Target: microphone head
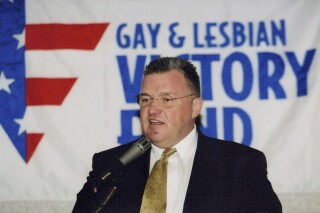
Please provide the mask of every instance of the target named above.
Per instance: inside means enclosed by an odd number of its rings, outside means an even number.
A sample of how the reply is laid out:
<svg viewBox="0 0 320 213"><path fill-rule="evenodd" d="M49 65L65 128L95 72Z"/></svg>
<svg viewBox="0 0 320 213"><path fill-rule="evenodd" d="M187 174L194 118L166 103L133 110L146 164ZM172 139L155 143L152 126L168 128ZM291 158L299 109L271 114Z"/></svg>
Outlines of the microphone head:
<svg viewBox="0 0 320 213"><path fill-rule="evenodd" d="M143 137L140 139L131 146L128 151L119 158L120 162L125 166L143 154L151 147L151 143L150 142L147 138Z"/></svg>

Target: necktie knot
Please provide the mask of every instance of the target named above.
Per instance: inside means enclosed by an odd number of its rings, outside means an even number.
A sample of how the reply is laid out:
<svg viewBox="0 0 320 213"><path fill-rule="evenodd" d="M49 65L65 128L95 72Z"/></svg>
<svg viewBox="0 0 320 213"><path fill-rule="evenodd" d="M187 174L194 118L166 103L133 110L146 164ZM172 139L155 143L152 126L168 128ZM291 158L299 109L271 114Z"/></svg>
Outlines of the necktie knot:
<svg viewBox="0 0 320 213"><path fill-rule="evenodd" d="M168 158L177 151L175 150L177 149L168 148L164 150L162 154L161 158Z"/></svg>

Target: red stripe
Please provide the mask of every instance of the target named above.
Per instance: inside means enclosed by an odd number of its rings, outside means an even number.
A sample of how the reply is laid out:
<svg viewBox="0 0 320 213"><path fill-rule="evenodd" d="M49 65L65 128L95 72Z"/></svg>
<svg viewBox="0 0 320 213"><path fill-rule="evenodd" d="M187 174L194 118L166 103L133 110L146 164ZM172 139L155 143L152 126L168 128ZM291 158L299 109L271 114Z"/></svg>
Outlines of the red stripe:
<svg viewBox="0 0 320 213"><path fill-rule="evenodd" d="M26 163L28 163L34 153L44 134L40 133L28 133L26 139L26 160L25 158Z"/></svg>
<svg viewBox="0 0 320 213"><path fill-rule="evenodd" d="M102 23L100 24L30 24L26 25L25 46L25 50L42 50L65 49L72 49L91 50L95 49L95 48L109 24L110 23Z"/></svg>
<svg viewBox="0 0 320 213"><path fill-rule="evenodd" d="M26 106L53 105L61 105L63 101L71 89L77 78L26 78Z"/></svg>

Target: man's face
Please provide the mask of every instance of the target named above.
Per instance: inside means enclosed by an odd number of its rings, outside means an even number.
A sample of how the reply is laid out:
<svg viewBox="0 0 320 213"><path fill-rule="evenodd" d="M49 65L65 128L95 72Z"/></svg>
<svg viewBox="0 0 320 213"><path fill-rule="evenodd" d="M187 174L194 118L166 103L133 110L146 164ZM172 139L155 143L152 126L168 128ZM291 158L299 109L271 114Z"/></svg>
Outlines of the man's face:
<svg viewBox="0 0 320 213"><path fill-rule="evenodd" d="M201 109L202 103L202 99L195 96L184 97L184 98L173 100L172 106L168 106L162 103L162 97L169 97L176 98L186 96L192 94L182 73L174 70L169 72L158 74L152 74L145 76L142 83L141 94L154 98L149 105L140 107L140 117L142 129L145 136L151 140L153 144L161 148L168 148L173 146L179 142L190 133L194 126L194 120L198 115Z"/></svg>

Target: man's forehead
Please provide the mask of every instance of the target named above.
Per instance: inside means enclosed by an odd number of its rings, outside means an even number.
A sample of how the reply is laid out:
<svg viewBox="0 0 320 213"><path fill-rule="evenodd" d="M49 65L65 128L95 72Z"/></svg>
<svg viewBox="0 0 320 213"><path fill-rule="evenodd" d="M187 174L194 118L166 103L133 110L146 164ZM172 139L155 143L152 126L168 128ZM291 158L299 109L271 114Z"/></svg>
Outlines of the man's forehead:
<svg viewBox="0 0 320 213"><path fill-rule="evenodd" d="M156 75L168 75L177 74L181 74L182 76L184 75L182 71L180 70L175 69L171 69L171 70L160 71L150 72L145 74L144 77Z"/></svg>
<svg viewBox="0 0 320 213"><path fill-rule="evenodd" d="M169 96L173 94L172 92L161 92L156 95L160 96ZM141 94L140 92L140 96L150 96L152 95L146 92L142 92Z"/></svg>

